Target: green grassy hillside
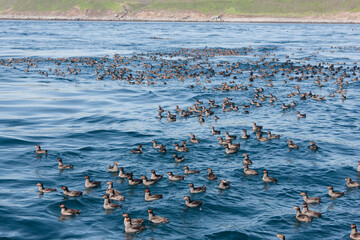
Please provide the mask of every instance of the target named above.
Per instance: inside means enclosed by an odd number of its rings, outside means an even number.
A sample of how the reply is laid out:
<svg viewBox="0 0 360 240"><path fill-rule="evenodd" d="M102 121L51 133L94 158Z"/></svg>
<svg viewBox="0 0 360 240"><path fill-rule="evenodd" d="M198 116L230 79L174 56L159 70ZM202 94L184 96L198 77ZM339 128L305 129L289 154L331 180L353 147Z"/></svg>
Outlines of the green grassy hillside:
<svg viewBox="0 0 360 240"><path fill-rule="evenodd" d="M91 10L113 10L116 12L131 11L150 10L157 11L164 10L172 12L185 11L195 11L205 14L218 15L222 14L241 15L300 16L308 15L344 12L360 12L360 0L0 0L0 11L25 12L30 12L67 11L76 7L82 10L90 9Z"/></svg>

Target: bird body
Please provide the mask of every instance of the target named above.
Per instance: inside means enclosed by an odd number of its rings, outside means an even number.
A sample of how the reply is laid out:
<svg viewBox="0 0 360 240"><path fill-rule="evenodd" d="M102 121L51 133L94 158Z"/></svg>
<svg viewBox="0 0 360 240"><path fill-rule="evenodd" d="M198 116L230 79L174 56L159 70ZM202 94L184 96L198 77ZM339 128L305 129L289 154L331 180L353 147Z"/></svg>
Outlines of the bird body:
<svg viewBox="0 0 360 240"><path fill-rule="evenodd" d="M307 204L303 204L303 207L302 214L304 214L310 217L313 217L318 218L322 215L321 214L320 212L313 211L308 209Z"/></svg>
<svg viewBox="0 0 360 240"><path fill-rule="evenodd" d="M205 192L206 190L206 185L199 187L194 187L193 183L191 183L189 184L190 188L190 193L196 193Z"/></svg>
<svg viewBox="0 0 360 240"><path fill-rule="evenodd" d="M328 187L329 191L328 193L329 195L330 196L334 198L338 198L344 195L346 193L342 192L337 192L333 191L333 187L331 186Z"/></svg>
<svg viewBox="0 0 360 240"><path fill-rule="evenodd" d="M145 192L145 200L148 201L152 201L160 199L164 198L163 197L163 195L161 194L151 194L149 189L146 189Z"/></svg>
<svg viewBox="0 0 360 240"><path fill-rule="evenodd" d="M173 174L172 172L168 172L169 180L174 181L179 181L184 180L185 176L179 175L173 175Z"/></svg>
<svg viewBox="0 0 360 240"><path fill-rule="evenodd" d="M225 182L227 181L223 179L224 180L221 180L219 185L218 188L221 189L228 189L230 186L230 181Z"/></svg>
<svg viewBox="0 0 360 240"><path fill-rule="evenodd" d="M37 183L38 188L39 186L39 192L45 193L57 191L57 189L55 188L44 188L42 183L40 181L39 183Z"/></svg>
<svg viewBox="0 0 360 240"><path fill-rule="evenodd" d="M360 187L360 183L355 181L352 181L352 179L348 177L344 179L347 181L346 186L350 188L355 188Z"/></svg>
<svg viewBox="0 0 360 240"><path fill-rule="evenodd" d="M118 172L119 170L117 165L120 163L116 161L112 166L110 165L109 164L108 171L109 172Z"/></svg>
<svg viewBox="0 0 360 240"><path fill-rule="evenodd" d="M321 198L319 197L308 197L306 192L302 192L301 194L303 197L304 202L309 203L315 203L319 204L321 200Z"/></svg>
<svg viewBox="0 0 360 240"><path fill-rule="evenodd" d="M312 218L306 215L301 213L300 210L301 209L297 206L294 207L294 208L296 211L296 218L298 221L307 222L311 222L312 220Z"/></svg>
<svg viewBox="0 0 360 240"><path fill-rule="evenodd" d="M155 215L152 209L148 209L149 217L149 221L153 222L154 223L167 223L168 221L168 219L164 217L158 216Z"/></svg>
<svg viewBox="0 0 360 240"><path fill-rule="evenodd" d="M195 207L201 207L201 206L203 202L204 201L191 200L190 197L186 196L184 197L186 205L186 206L194 208Z"/></svg>
<svg viewBox="0 0 360 240"><path fill-rule="evenodd" d="M119 205L111 202L111 200L110 200L108 195L104 195L103 197L104 199L104 203L103 205L104 209L109 210L122 207L122 205Z"/></svg>
<svg viewBox="0 0 360 240"><path fill-rule="evenodd" d="M83 192L81 191L69 191L67 187L65 186L60 187L63 189L64 193L64 195L70 196L71 197L82 196Z"/></svg>
<svg viewBox="0 0 360 240"><path fill-rule="evenodd" d="M70 209L66 208L67 207L63 204L60 205L61 211L61 215L69 216L74 215L80 214L80 210L72 209L68 208Z"/></svg>
<svg viewBox="0 0 360 240"><path fill-rule="evenodd" d="M278 180L277 178L269 177L268 174L267 170L262 171L264 172L264 174L262 180L265 182L272 182L274 183L278 181Z"/></svg>
<svg viewBox="0 0 360 240"><path fill-rule="evenodd" d="M96 187L100 186L101 182L99 181L90 181L90 180L89 176L85 176L86 181L85 182L85 187L88 188Z"/></svg>

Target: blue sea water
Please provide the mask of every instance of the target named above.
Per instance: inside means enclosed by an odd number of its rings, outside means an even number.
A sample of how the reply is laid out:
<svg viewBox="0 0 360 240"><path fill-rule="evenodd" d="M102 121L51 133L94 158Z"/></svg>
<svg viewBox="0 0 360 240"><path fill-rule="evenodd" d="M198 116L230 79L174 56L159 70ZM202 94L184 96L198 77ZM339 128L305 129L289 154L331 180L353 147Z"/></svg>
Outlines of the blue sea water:
<svg viewBox="0 0 360 240"><path fill-rule="evenodd" d="M360 25L203 23L182 23L1 21L0 26L0 60L28 58L38 60L38 66L25 73L26 63L0 66L0 143L1 149L0 172L0 237L4 239L275 239L278 232L285 234L288 239L349 239L352 223L360 225L360 190L346 188L344 177L360 181L356 168L359 160L360 92L359 82L351 80L359 76L359 69L352 74L351 69L359 64ZM115 53L122 57L143 56L150 54L176 52L183 49L200 49L206 52L216 49L249 49L253 52L236 56L207 56L206 60L220 65L215 72L225 71L224 61L231 63L241 62L244 70L235 80L215 75L210 83L197 84L196 79L187 79L183 82L175 78L166 80L166 86L160 78L157 85L129 85L127 81L111 80L110 76L100 81L96 79L95 67L78 64L75 68L82 68L78 75L54 76L53 71L57 67L65 71L68 62L58 66L47 58L90 57L100 62L103 56L112 59ZM320 89L314 83L315 78L300 82L292 81L282 84L286 77L279 74L273 79L274 87L267 87L265 80L255 80L248 91L222 91L203 90L203 86L210 88L231 82L249 84L250 66L256 69L256 62L264 59L284 65L290 59L297 68L307 64L340 67L352 76L345 78L346 101L337 93L333 99L327 96L337 89L336 78L331 79ZM255 87L264 87L264 95L274 94L279 99L271 106L267 100L261 108L251 107L247 115L242 110L222 113L221 109L213 110L220 119L215 122L212 117L205 118L205 122L201 125L195 117L179 118L174 122L156 118L159 105L173 113L176 105L182 108L190 107L198 98L208 108L207 99L215 99L218 105L227 97L240 106L249 103L254 94ZM153 169L166 177L150 188L153 194L164 194L162 200L147 203L144 199L144 185L132 186L107 171L108 165L116 161L138 179ZM124 211L135 218L147 218L147 208L152 208L155 214L169 218L169 224L154 224L146 221L146 230L136 235L125 234L122 215ZM302 206L301 191L306 191L308 195L322 197L322 204L309 207L323 213L322 217L309 223L301 223L296 220L294 206ZM241 144L239 153L227 155L211 132L211 126L221 130L221 137L227 131L240 137L244 128L252 135L249 140L235 140ZM103 195L107 186L105 181L113 181L115 186L126 198L122 208L110 212L103 209ZM264 184L261 176L245 176L242 167L243 153L248 153L253 163L250 167L260 172L266 168L270 175L279 179L277 184ZM189 139L190 132L200 139L200 144L188 144L190 151L185 153L185 162L177 164L173 160L174 144ZM253 121L282 138L260 143L251 130ZM303 100L297 95L290 99L285 96L301 84L301 92L311 91L326 97L325 101ZM188 176L182 182L170 182L166 176L167 171L182 175L184 165L202 172ZM63 219L60 214L60 202L71 208L82 209L79 216ZM85 192L81 198L70 198L62 196L61 184ZM204 202L201 210L186 208L183 197L187 195ZM95 181L102 181L102 187L88 190L84 186L85 174ZM191 181L196 186L207 185L207 192L190 195L188 185ZM36 183L41 181L45 187L57 187L57 192L40 195ZM345 196L334 200L327 195L329 184L337 191L345 191ZM57 160L60 156L66 164L74 164L74 170L58 171ZM153 149L151 139L166 145L167 153L163 154ZM231 188L219 192L218 186L220 179L231 181ZM140 58L127 66L135 71L144 69ZM208 166L219 176L217 181L206 180ZM34 147L37 143L49 151L47 155L36 155ZM140 144L144 144L144 153L140 155L130 154L129 150L135 148ZM293 100L298 104L295 108L282 112L281 103L289 104ZM291 139L300 146L298 150L288 151L287 139ZM317 152L309 151L309 140L315 141L319 148ZM187 59L181 56L172 58L156 55L164 61ZM307 114L306 119L297 119L296 110ZM48 77L37 72L52 70ZM160 62L146 60L155 65Z"/></svg>

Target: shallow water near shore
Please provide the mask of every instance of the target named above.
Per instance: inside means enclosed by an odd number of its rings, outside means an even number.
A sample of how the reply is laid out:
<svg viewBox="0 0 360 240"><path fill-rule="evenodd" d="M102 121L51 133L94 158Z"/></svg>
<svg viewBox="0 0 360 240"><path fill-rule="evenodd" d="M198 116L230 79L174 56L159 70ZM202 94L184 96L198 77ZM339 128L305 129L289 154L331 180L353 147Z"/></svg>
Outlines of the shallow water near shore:
<svg viewBox="0 0 360 240"><path fill-rule="evenodd" d="M337 88L333 81L326 82L322 88L315 87L312 79L302 82L293 81L283 85L284 75L273 80L274 87L266 87L265 81L256 80L248 91L211 91L212 87L231 82L248 84L249 72L248 60L256 68L255 60L277 58L281 65L290 59L298 67L308 64L342 67L349 73L355 62L359 65L359 50L360 25L294 24L185 23L54 22L38 21L0 21L0 60L26 58L39 60L38 67L25 72L26 63L0 66L0 141L2 152L0 163L0 211L1 215L0 237L11 239L239 239L275 239L278 232L285 234L288 239L349 239L352 222L360 226L360 190L346 188L345 176L359 182L360 176L356 170L359 159L360 93L359 81L350 81L360 74L346 78L347 99L343 102L338 94L333 98L327 96ZM99 81L94 73L95 68L79 64L80 74L61 76L39 74L38 70L46 71L58 67L47 58L89 57L98 61L105 56L111 59L115 53L122 57L141 56L148 54L175 52L187 48L207 52L219 49L244 49L239 56L207 56L207 60L215 64L242 62L245 71L234 79L216 76L211 83L197 84L196 79L168 79L166 86L161 79L154 85L130 85L125 81L113 80L109 77ZM208 108L207 99L213 99L220 105L226 96L239 105L250 103L255 87L265 86L264 95L274 94L279 99L272 105L265 101L262 108L251 107L248 115L240 111L223 112L219 109L213 109L220 119L215 121L209 116L202 125L196 117L180 118L173 122L157 118L159 105L175 114L175 105L185 109L199 99ZM135 179L145 175L150 177L151 168L166 177L152 187L132 186L107 171L108 165L116 161L128 172L134 172ZM146 221L146 230L137 235L125 234L122 213L126 212L135 218L147 218L147 208L152 208L155 214L169 218L169 224L154 224ZM302 190L310 196L322 197L322 203L308 207L324 214L310 223L301 223L296 220L294 206L302 206ZM126 198L121 209L104 211L102 196L107 188L106 181L113 181L115 186ZM227 155L215 136L211 135L211 126L220 131L223 138L226 131L237 135L241 145L239 153ZM243 153L248 153L253 163L250 167L260 172L267 168L269 175L279 179L277 184L264 184L261 176L245 176L242 167ZM200 144L188 144L190 151L185 153L185 162L175 164L173 156L174 144L189 139L190 132L200 139ZM293 87L300 84L302 92L309 91L326 97L325 101L301 101L297 95L290 99L285 94L295 91ZM282 138L260 143L251 130L253 121ZM188 176L182 182L170 182L165 173L183 174L184 165L202 172ZM59 203L65 203L68 208L81 209L81 215L69 218L61 218ZM60 185L85 192L80 198L64 197ZM186 208L183 197L188 195L193 199L204 201L202 208ZM163 200L144 202L144 191L147 187L154 194L163 194ZM102 181L101 187L85 191L85 174L95 181ZM191 181L196 186L207 185L207 192L190 195L188 185ZM336 190L345 192L345 196L333 201L327 194L329 184ZM45 187L56 187L58 192L38 194L37 182L42 182ZM60 156L66 164L74 164L74 169L61 171L57 170L57 160ZM151 139L166 145L167 152L163 154L152 148ZM219 178L231 181L231 188L218 191ZM219 176L217 181L206 180L208 166ZM289 104L293 100L298 104L294 109L281 111L281 103ZM129 150L135 148L143 143L144 154L139 155L130 154ZM300 146L298 150L289 151L286 139L291 139ZM141 69L142 63L140 58L127 66L135 71ZM36 155L34 144L48 150L48 155ZM317 152L309 151L309 141L315 141L319 148ZM246 142L240 138L244 128L252 135ZM297 119L296 111L307 114L306 119ZM216 72L226 69L219 65ZM173 59L186 59L179 55ZM211 90L203 90L204 85Z"/></svg>

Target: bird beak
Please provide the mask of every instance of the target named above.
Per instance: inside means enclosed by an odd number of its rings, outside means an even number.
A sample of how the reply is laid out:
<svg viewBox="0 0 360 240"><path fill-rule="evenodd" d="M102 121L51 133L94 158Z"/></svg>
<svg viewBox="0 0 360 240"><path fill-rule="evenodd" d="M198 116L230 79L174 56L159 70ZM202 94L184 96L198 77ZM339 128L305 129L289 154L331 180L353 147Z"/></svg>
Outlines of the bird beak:
<svg viewBox="0 0 360 240"><path fill-rule="evenodd" d="M105 183L109 185L110 185L110 182Z"/></svg>
<svg viewBox="0 0 360 240"><path fill-rule="evenodd" d="M149 213L153 211L152 210L148 210Z"/></svg>
<svg viewBox="0 0 360 240"><path fill-rule="evenodd" d="M107 198L106 194L105 196L104 194L103 198Z"/></svg>

